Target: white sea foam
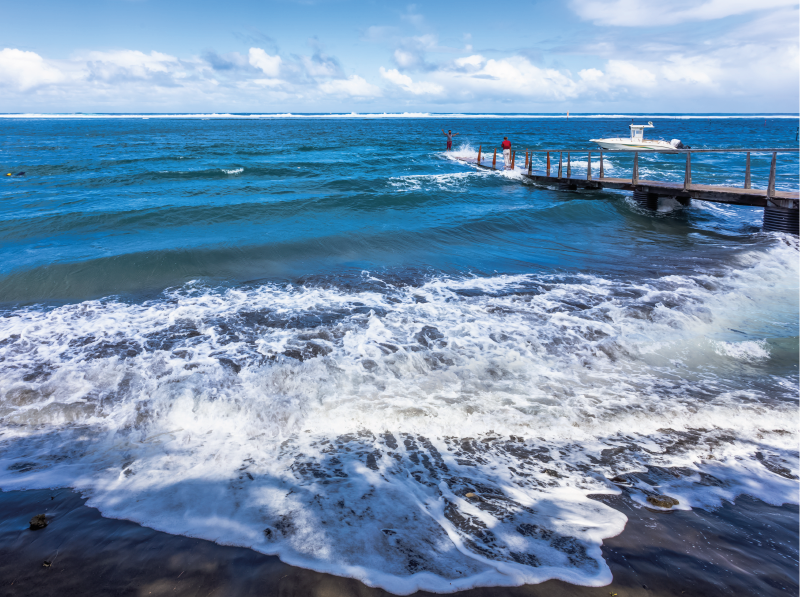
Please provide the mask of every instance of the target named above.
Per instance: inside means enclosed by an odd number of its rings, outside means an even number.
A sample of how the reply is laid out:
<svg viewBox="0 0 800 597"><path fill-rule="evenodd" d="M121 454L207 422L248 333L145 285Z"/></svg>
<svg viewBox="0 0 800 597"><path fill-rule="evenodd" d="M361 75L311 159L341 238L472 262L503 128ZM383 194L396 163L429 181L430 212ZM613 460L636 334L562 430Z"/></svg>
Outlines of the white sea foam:
<svg viewBox="0 0 800 597"><path fill-rule="evenodd" d="M225 173L231 175L241 174L244 170L243 166L239 168L229 169L220 169Z"/></svg>
<svg viewBox="0 0 800 597"><path fill-rule="evenodd" d="M388 179L388 184L393 187L398 191L405 192L416 191L426 189L438 189L456 192L459 190L466 190L466 183L468 178L482 174L479 172L466 172L462 173L431 174L427 175L413 175L392 177Z"/></svg>
<svg viewBox="0 0 800 597"><path fill-rule="evenodd" d="M775 337L797 334L798 248L777 238L771 248L742 254L729 270L628 282L591 276L505 276L432 279L420 286L394 286L366 275L362 290L268 284L222 291L191 284L143 304L103 300L46 309L27 307L0 317L0 488L74 486L105 514L137 521L157 529L251 547L301 566L353 577L404 595L420 589L446 592L482 585L516 585L554 578L596 587L611 580L599 547L602 539L622 532L625 516L587 496L619 491L609 480L623 475L640 501L657 492L676 496L682 507L714 507L745 492L772 503L797 502L797 375L738 376L742 367L769 367Z"/></svg>
<svg viewBox="0 0 800 597"><path fill-rule="evenodd" d="M765 340L754 341L732 342L718 341L714 342L715 350L722 355L745 361L756 361L766 359L770 356L768 345Z"/></svg>

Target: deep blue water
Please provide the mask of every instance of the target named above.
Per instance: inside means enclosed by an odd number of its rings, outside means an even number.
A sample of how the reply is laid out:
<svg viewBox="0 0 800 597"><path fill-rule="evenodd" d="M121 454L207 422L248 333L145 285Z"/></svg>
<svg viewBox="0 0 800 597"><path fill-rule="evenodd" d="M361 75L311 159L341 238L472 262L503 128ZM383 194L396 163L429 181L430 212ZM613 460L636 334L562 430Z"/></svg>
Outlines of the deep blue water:
<svg viewBox="0 0 800 597"><path fill-rule="evenodd" d="M657 215L642 213L616 192L559 193L500 176L486 176L444 157L441 126L456 129L456 148L497 147L505 134L511 136L515 149L588 148L588 138L626 135L628 119L442 119L319 120L3 120L2 170L26 173L25 177L5 177L0 188L0 301L74 300L111 294L156 291L195 279L235 284L255 279L293 279L299 276L337 276L378 269L416 278L423 273L508 273L564 271L624 274L628 269L652 272L677 268L731 243L738 247L759 241L760 209L704 206ZM698 119L657 119L651 137L677 138L694 147L793 147L797 119ZM744 155L695 155L692 174L696 183L742 185L744 177ZM682 181L684 165L681 156L642 157L641 175ZM780 153L777 188L797 190L798 155ZM766 186L770 155L752 155L753 186ZM629 174L633 156L606 158L608 176ZM586 155L574 154L577 174L585 173Z"/></svg>
<svg viewBox="0 0 800 597"><path fill-rule="evenodd" d="M762 209L694 202L688 207L664 200L656 212L640 208L625 192L560 190L528 184L519 174L525 149L573 149L573 175L585 175L590 138L626 135L630 118L475 117L377 118L157 118L2 118L1 172L0 186L0 489L75 486L104 513L166 530L279 554L286 562L357 578L399 593L540 582L551 577L596 586L610 581L598 544L624 528L624 515L586 496L617 492L621 482L643 506L655 493L677 497L681 508L712 508L745 492L771 503L797 502L798 246L796 237L761 231ZM797 117L648 117L656 126L647 136L679 139L695 148L796 148ZM693 159L693 183L738 186L744 182L744 154L697 154ZM490 155L507 134L517 151L517 172L487 172L456 159ZM640 155L640 177L680 181L685 168L681 156ZM798 154L778 154L777 189L798 190ZM633 156L605 155L607 176L629 176ZM770 155L752 154L753 187L766 187ZM454 153L446 154L441 128L457 131Z"/></svg>

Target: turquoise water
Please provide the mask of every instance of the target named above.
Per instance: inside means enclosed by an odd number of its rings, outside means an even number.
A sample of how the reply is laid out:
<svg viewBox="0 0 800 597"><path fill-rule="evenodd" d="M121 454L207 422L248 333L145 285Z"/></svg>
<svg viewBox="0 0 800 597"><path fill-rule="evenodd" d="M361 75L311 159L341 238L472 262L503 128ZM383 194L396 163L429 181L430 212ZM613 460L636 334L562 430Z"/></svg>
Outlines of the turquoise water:
<svg viewBox="0 0 800 597"><path fill-rule="evenodd" d="M169 531L254 547L299 565L358 578L403 594L420 587L444 591L479 585L504 585L558 578L582 584L604 584L609 576L597 545L624 527L624 516L585 496L614 490L614 476L654 466L681 467L682 474L640 492L677 495L683 507L711 507L744 491L772 502L797 500L798 249L795 237L761 232L762 209L695 202L688 208L665 201L656 212L640 209L624 192L568 192L528 184L520 175L525 149L590 148L589 138L625 135L631 117L376 117L160 118L148 117L5 118L1 162L4 176L0 186L0 488L70 485L86 492L101 511ZM796 147L797 117L672 116L652 119L651 138L679 139L695 148ZM693 159L693 182L739 186L745 180L743 154L697 154ZM518 152L515 172L486 172L459 161L497 147L506 134ZM683 180L681 156L639 156L641 178ZM798 154L779 154L777 189L798 190ZM607 176L629 176L633 157L605 155ZM753 154L753 187L766 187L770 156ZM586 154L574 152L573 176L586 175ZM440 128L460 133L448 155Z"/></svg>

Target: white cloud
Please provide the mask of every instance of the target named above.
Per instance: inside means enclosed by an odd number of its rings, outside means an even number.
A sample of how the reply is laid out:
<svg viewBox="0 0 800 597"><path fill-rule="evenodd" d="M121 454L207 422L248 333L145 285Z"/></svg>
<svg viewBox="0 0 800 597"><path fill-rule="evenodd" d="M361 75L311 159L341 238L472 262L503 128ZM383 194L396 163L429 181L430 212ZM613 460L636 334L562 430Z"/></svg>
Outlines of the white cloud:
<svg viewBox="0 0 800 597"><path fill-rule="evenodd" d="M280 71L282 60L280 56L272 56L266 53L263 49L252 47L249 51L249 63L253 66L259 69L266 75L272 78L276 78L280 75Z"/></svg>
<svg viewBox="0 0 800 597"><path fill-rule="evenodd" d="M507 58L482 61L473 60L472 63L483 65L466 73L449 70L439 72L434 78L436 82L443 85L450 97L482 98L506 101L523 98L535 101L558 101L576 96L577 86L568 74L552 68L539 68L524 57L514 56Z"/></svg>
<svg viewBox="0 0 800 597"><path fill-rule="evenodd" d="M402 74L396 69L392 69L388 70L380 66L380 73L382 77L409 92L415 95L436 95L441 93L445 90L442 86L435 83L423 82L419 82L415 83L409 76Z"/></svg>
<svg viewBox="0 0 800 597"><path fill-rule="evenodd" d="M661 73L666 80L672 82L682 82L705 85L711 85L716 80L720 80L723 74L717 59L705 56L686 56L678 54L674 54L667 57L667 63L661 67Z"/></svg>
<svg viewBox="0 0 800 597"><path fill-rule="evenodd" d="M419 61L419 56L414 53L399 49L394 50L394 59L398 66L402 68L410 68L416 65Z"/></svg>
<svg viewBox="0 0 800 597"><path fill-rule="evenodd" d="M653 88L656 84L656 75L646 68L641 68L630 62L619 60L609 60L606 67L606 76L615 84L635 88Z"/></svg>
<svg viewBox="0 0 800 597"><path fill-rule="evenodd" d="M23 92L39 87L59 83L66 79L61 71L46 63L38 53L16 49L6 48L0 51L0 85L7 86Z"/></svg>
<svg viewBox="0 0 800 597"><path fill-rule="evenodd" d="M150 54L132 50L116 50L114 51L93 51L80 55L79 59L85 63L89 71L89 76L95 80L111 82L134 79L150 79L155 78L164 83L176 78L184 77L185 73L180 61L176 57L151 50Z"/></svg>
<svg viewBox="0 0 800 597"><path fill-rule="evenodd" d="M796 0L615 0L572 0L571 7L578 16L599 25L657 27L685 22L713 20L760 10L798 5Z"/></svg>
<svg viewBox="0 0 800 597"><path fill-rule="evenodd" d="M479 55L471 55L471 56L459 58L454 61L456 66L462 68L479 68L486 60L483 56Z"/></svg>
<svg viewBox="0 0 800 597"><path fill-rule="evenodd" d="M366 98L378 97L382 95L381 89L369 83L364 79L357 75L352 75L346 79L337 79L325 82L319 85L319 89L324 93L339 96L344 96Z"/></svg>

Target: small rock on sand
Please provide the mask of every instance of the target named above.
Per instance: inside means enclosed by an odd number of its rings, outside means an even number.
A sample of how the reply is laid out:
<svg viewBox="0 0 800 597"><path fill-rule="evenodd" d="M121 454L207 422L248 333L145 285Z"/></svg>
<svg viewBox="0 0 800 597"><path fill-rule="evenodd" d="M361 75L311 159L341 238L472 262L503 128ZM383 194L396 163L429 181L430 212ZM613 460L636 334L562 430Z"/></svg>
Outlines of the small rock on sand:
<svg viewBox="0 0 800 597"><path fill-rule="evenodd" d="M49 522L44 514L34 515L30 521L29 525L30 530L38 530L43 528L47 526Z"/></svg>
<svg viewBox="0 0 800 597"><path fill-rule="evenodd" d="M663 508L669 508L680 503L677 499L670 496L662 495L658 495L654 496L648 496L647 501L651 504Z"/></svg>

